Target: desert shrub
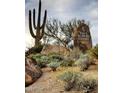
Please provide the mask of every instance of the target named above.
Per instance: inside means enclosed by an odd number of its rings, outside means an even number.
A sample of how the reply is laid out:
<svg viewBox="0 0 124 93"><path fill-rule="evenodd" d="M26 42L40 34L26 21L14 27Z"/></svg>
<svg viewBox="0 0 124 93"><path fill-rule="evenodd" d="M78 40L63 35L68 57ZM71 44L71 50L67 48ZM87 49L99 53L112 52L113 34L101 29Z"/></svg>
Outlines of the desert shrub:
<svg viewBox="0 0 124 93"><path fill-rule="evenodd" d="M78 59L79 59L80 56L82 52L81 52L79 48L75 48L71 51L70 52L68 57L73 60L76 61Z"/></svg>
<svg viewBox="0 0 124 93"><path fill-rule="evenodd" d="M85 93L92 91L97 87L98 83L97 79L91 78L84 78L79 84L78 82L79 85L77 86L82 86L82 90L83 89Z"/></svg>
<svg viewBox="0 0 124 93"><path fill-rule="evenodd" d="M27 56L31 54L33 54L40 53L42 50L44 45L38 45L40 46L35 46L31 48L28 49L28 51L26 51L25 55Z"/></svg>
<svg viewBox="0 0 124 93"><path fill-rule="evenodd" d="M58 62L52 62L48 64L48 68L49 67L54 71L56 71L56 68L60 66L60 63Z"/></svg>
<svg viewBox="0 0 124 93"><path fill-rule="evenodd" d="M85 76L81 73L77 72L73 72L67 71L69 72L65 72L57 77L59 78L59 79L65 82L65 83L64 87L66 91L70 91L71 89L76 90L81 90L85 92L83 93L88 93L96 88L98 83L97 84L97 79L95 79L91 77L90 78L84 77Z"/></svg>
<svg viewBox="0 0 124 93"><path fill-rule="evenodd" d="M75 81L73 80L77 79L77 77L81 77L83 75L81 73L68 71L66 72L65 72L58 76L59 79L66 82Z"/></svg>
<svg viewBox="0 0 124 93"><path fill-rule="evenodd" d="M66 91L68 91L72 89L75 85L75 82L78 81L78 78L79 80L82 75L82 74L77 72L73 72L67 71L69 72L65 72L59 76L58 77L59 79L65 82L65 86L64 87Z"/></svg>
<svg viewBox="0 0 124 93"><path fill-rule="evenodd" d="M39 54L35 54L31 57L36 60L37 64L41 67L44 67L48 65L46 64L50 64L48 66L50 65L52 67L53 65L53 67L59 64L56 63L62 64L60 63L63 63L64 59L62 55L54 54L45 55ZM55 63L54 64L54 62L55 62Z"/></svg>
<svg viewBox="0 0 124 93"><path fill-rule="evenodd" d="M96 64L97 61L98 63L98 45L95 46L87 51L87 54L89 58L89 60L91 63L92 64Z"/></svg>
<svg viewBox="0 0 124 93"><path fill-rule="evenodd" d="M52 53L48 54L48 55L51 60L55 60L53 59L60 61L62 61L64 59L63 55L56 53Z"/></svg>
<svg viewBox="0 0 124 93"><path fill-rule="evenodd" d="M47 56L43 56L39 59L37 59L38 65L41 67L46 67L46 66L49 62L49 58Z"/></svg>
<svg viewBox="0 0 124 93"><path fill-rule="evenodd" d="M86 78L88 77L84 77L77 80L79 81L76 81L74 87L73 86L74 90L81 90L85 93L89 93L97 88L98 84L98 83L97 79L93 78L94 77Z"/></svg>
<svg viewBox="0 0 124 93"><path fill-rule="evenodd" d="M33 47L35 52L38 53L40 53L42 50L44 45L41 45Z"/></svg>
<svg viewBox="0 0 124 93"><path fill-rule="evenodd" d="M34 59L40 58L42 55L40 54L33 54L31 57Z"/></svg>
<svg viewBox="0 0 124 93"><path fill-rule="evenodd" d="M50 59L51 62L56 62L60 63L60 66L72 66L74 62L70 59L68 57L64 57L63 55L55 53L52 53L48 55Z"/></svg>
<svg viewBox="0 0 124 93"><path fill-rule="evenodd" d="M48 64L50 64L50 67L52 65L54 66L56 63L60 64L60 66L65 66L66 68L67 66L73 66L74 62L73 60L67 57L65 57L64 56L56 53L53 53L48 55L43 55L43 54L34 54L30 57L33 58L37 62L38 66L42 68L43 67L49 66ZM54 62L56 62L54 63ZM50 63L51 63L51 64Z"/></svg>
<svg viewBox="0 0 124 93"><path fill-rule="evenodd" d="M74 62L74 61L68 58L65 58L65 59L61 61L61 65L62 67L73 66Z"/></svg>
<svg viewBox="0 0 124 93"><path fill-rule="evenodd" d="M31 57L35 60L36 60L38 66L42 68L42 67L46 67L46 66L49 62L49 57L45 56L46 55L37 54L35 55L34 55Z"/></svg>
<svg viewBox="0 0 124 93"><path fill-rule="evenodd" d="M87 51L87 53L91 59L98 59L98 43L97 45Z"/></svg>
<svg viewBox="0 0 124 93"><path fill-rule="evenodd" d="M81 54L79 59L75 62L75 65L79 66L81 71L83 71L87 70L90 64L90 63L88 55L84 54Z"/></svg>

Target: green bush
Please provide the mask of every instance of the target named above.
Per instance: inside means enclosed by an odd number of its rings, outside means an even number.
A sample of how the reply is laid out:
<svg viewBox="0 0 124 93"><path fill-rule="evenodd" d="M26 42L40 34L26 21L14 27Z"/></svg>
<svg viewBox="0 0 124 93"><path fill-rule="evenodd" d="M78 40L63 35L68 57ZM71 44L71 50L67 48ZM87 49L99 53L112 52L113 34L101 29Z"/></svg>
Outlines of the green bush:
<svg viewBox="0 0 124 93"><path fill-rule="evenodd" d="M74 62L72 60L68 58L66 58L62 55L56 53L52 53L48 55L51 61L52 62L56 62L60 63L60 66L72 66Z"/></svg>
<svg viewBox="0 0 124 93"><path fill-rule="evenodd" d="M42 67L46 67L46 66L49 62L49 57L45 56L46 55L37 54L35 55L34 55L31 57L35 60L36 60L38 66L42 68Z"/></svg>
<svg viewBox="0 0 124 93"><path fill-rule="evenodd" d="M40 54L33 54L32 57L34 59L40 58L42 55Z"/></svg>
<svg viewBox="0 0 124 93"><path fill-rule="evenodd" d="M51 65L52 64L53 65L54 64L55 65L56 63L60 64L60 66L64 66L67 67L67 66L73 66L74 65L74 61L72 59L68 57L64 57L63 55L59 55L60 54L53 53L48 55L43 55L43 54L32 54L31 58L33 58L36 61L39 67L43 68L42 67L50 66L48 64L50 64ZM56 62L54 63L54 62ZM50 64L50 63L52 63Z"/></svg>
<svg viewBox="0 0 124 93"><path fill-rule="evenodd" d="M58 62L52 62L48 64L48 68L49 67L54 71L56 71L56 68L60 66L60 63Z"/></svg>
<svg viewBox="0 0 124 93"><path fill-rule="evenodd" d="M61 61L61 66L64 67L73 66L74 62L73 60L69 59L63 59L65 60Z"/></svg>
<svg viewBox="0 0 124 93"><path fill-rule="evenodd" d="M58 54L49 54L50 55L34 54L34 55L32 55L32 58L36 61L39 67L43 68L42 67L46 67L48 63L49 64L48 66L50 65L50 66L54 66L55 65L56 66L58 62L59 64L63 63L64 59L62 55L58 55ZM55 62L55 63L54 62ZM50 64L51 63L51 64ZM55 64L56 64L56 65Z"/></svg>
<svg viewBox="0 0 124 93"><path fill-rule="evenodd" d="M64 87L66 91L70 91L71 89L76 90L82 90L86 93L87 93L95 89L96 88L98 83L97 84L97 79L95 79L91 77L90 78L84 77L82 73L77 72L73 72L67 71L69 72L65 72L57 77L59 78L59 79L65 82L65 83Z"/></svg>
<svg viewBox="0 0 124 93"><path fill-rule="evenodd" d="M61 55L57 53L52 53L48 54L48 55L51 60L55 60L53 59L60 61L64 60L64 59L63 55Z"/></svg>

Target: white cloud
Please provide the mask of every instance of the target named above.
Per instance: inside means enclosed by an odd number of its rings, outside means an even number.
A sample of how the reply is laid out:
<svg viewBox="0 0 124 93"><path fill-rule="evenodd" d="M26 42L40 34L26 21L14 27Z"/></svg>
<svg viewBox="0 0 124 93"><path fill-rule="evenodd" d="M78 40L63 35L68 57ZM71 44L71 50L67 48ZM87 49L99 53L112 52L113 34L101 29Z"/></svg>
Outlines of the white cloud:
<svg viewBox="0 0 124 93"><path fill-rule="evenodd" d="M89 16L93 19L96 20L98 17L98 12L96 8L95 8L89 12Z"/></svg>

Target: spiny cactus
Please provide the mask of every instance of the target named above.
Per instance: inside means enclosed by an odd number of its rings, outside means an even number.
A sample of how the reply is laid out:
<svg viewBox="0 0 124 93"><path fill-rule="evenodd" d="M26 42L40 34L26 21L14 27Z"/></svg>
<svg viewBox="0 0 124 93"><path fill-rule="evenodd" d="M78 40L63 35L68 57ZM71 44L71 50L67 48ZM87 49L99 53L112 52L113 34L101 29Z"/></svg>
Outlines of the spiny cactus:
<svg viewBox="0 0 124 93"><path fill-rule="evenodd" d="M45 10L45 12L42 25L40 24L41 16L41 0L39 0L39 6L38 13L37 26L35 23L35 9L33 9L33 24L34 28L36 31L36 35L34 34L32 26L32 19L31 10L29 10L29 28L31 36L35 39L35 46L39 46L40 44L40 40L43 38L46 21L47 15L47 10Z"/></svg>

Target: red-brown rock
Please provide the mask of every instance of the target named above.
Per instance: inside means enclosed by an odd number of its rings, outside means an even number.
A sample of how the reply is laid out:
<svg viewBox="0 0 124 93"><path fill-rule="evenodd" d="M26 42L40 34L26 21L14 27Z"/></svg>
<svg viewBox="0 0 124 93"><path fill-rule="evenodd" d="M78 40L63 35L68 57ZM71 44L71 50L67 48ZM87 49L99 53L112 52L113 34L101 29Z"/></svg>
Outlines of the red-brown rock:
<svg viewBox="0 0 124 93"><path fill-rule="evenodd" d="M42 73L39 67L37 66L35 61L31 59L26 58L25 65L25 85L27 86L31 84L37 80L42 74Z"/></svg>

